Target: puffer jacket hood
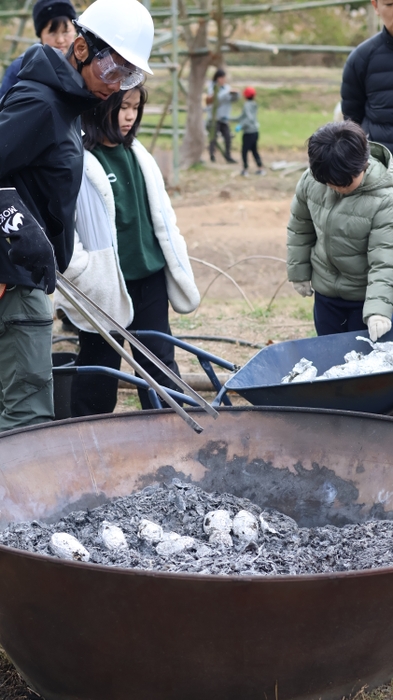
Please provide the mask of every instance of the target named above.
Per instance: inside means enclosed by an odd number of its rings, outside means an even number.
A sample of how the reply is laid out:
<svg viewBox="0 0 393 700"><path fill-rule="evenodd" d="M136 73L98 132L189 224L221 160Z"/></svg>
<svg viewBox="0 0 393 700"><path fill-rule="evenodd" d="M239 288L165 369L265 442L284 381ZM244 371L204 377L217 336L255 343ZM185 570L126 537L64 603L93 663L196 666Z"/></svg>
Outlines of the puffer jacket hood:
<svg viewBox="0 0 393 700"><path fill-rule="evenodd" d="M381 144L371 143L369 163L362 182L354 191L346 195L340 195L329 187L317 182L308 168L299 181L291 207L291 214L288 226L287 255L288 280L292 282L311 281L314 289L327 297L358 301L364 299L363 316L364 321L372 314L379 314L390 318L393 312L393 164L391 153Z"/></svg>
<svg viewBox="0 0 393 700"><path fill-rule="evenodd" d="M54 249L58 266L62 273L67 267L72 255L74 239L75 206L81 180L83 164L83 154L79 114L101 102L87 90L82 78L59 50L37 44L27 50L18 76L19 80L6 94L0 104L0 187L15 187L25 204L43 228ZM8 257L8 244L5 238L0 238L0 281L10 284L20 284L35 288L29 272L18 266L12 265Z"/></svg>
<svg viewBox="0 0 393 700"><path fill-rule="evenodd" d="M73 105L76 115L92 107L99 102L86 88L84 81L81 75L75 70L64 56L61 51L46 45L35 44L25 52L22 63L22 67L18 74L18 81L33 81L45 85L60 94L63 93L68 102L71 95L73 96Z"/></svg>
<svg viewBox="0 0 393 700"><path fill-rule="evenodd" d="M391 153L387 147L379 143L370 142L370 153L371 157L363 180L359 187L352 194L370 191L387 187L392 187L393 181L393 158Z"/></svg>

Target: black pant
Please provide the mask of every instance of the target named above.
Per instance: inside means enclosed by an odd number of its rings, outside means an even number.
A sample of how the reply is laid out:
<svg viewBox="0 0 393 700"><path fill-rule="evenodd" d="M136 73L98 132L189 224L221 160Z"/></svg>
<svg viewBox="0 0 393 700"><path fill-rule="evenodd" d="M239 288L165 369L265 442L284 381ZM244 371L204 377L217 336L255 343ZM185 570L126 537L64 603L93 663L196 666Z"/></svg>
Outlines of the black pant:
<svg viewBox="0 0 393 700"><path fill-rule="evenodd" d="M250 150L259 169L262 167L262 161L259 154L257 149L257 145L259 134L257 131L252 133L244 133L242 137L242 157L244 170L248 168L248 153Z"/></svg>
<svg viewBox="0 0 393 700"><path fill-rule="evenodd" d="M339 333L355 331L367 330L367 325L363 323L362 314L364 301L348 301L341 298L330 298L315 292L314 315L314 320L315 326L318 336Z"/></svg>
<svg viewBox="0 0 393 700"><path fill-rule="evenodd" d="M160 271L146 278L125 283L132 299L134 308L134 320L127 330L155 330L171 334L168 318L168 300L164 270ZM71 393L71 407L72 417L112 412L116 405L117 399L118 379L95 374L84 376L74 376ZM121 357L99 334L79 331L80 347L76 365L101 365L115 369L120 369ZM157 337L141 341L170 368L180 376L179 370L174 358L174 345ZM131 349L134 358L156 381L164 386L181 391L168 377L137 350ZM143 409L151 408L147 390L138 390L139 398ZM125 339L115 335L116 340L123 345Z"/></svg>
<svg viewBox="0 0 393 700"><path fill-rule="evenodd" d="M209 144L209 151L210 157L214 157L215 151L217 144L217 136L219 132L223 137L225 145L225 157L227 160L231 158L231 135L229 126L226 121L221 121L217 120L216 125L214 138Z"/></svg>

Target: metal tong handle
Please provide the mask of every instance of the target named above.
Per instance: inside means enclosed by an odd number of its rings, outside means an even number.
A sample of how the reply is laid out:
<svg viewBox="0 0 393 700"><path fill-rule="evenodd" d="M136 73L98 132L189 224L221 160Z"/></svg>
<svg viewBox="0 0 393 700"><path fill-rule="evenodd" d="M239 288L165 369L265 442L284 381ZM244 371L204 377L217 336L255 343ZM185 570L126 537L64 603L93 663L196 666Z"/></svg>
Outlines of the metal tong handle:
<svg viewBox="0 0 393 700"><path fill-rule="evenodd" d="M57 272L57 288L79 312L100 334L147 383L199 434L204 429L168 394L162 386L158 384L110 334L78 300L78 297L89 304L124 338L135 347L159 368L179 386L186 390L204 410L215 418L219 415L217 411L185 382L169 368L136 338L119 324L107 313L59 272Z"/></svg>

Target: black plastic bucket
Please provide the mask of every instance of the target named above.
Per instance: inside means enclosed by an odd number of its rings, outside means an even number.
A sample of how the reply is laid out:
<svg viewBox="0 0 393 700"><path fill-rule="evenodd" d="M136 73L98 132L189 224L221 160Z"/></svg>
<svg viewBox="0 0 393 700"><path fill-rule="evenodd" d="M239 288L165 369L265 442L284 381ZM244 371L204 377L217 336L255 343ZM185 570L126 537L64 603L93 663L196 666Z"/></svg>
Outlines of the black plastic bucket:
<svg viewBox="0 0 393 700"><path fill-rule="evenodd" d="M65 419L71 417L71 406L70 408L71 396L72 372L68 373L64 372L58 374L54 371L53 375L54 387L54 398L55 420ZM52 354L52 364L53 368L66 367L73 367L78 353L68 352L56 352Z"/></svg>

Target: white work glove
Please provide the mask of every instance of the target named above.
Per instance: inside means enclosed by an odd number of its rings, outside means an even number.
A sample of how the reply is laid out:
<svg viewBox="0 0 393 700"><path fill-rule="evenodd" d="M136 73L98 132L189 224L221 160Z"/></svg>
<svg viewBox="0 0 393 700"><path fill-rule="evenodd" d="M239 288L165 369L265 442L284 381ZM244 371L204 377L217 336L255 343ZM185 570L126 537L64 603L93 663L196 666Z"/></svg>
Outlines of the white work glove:
<svg viewBox="0 0 393 700"><path fill-rule="evenodd" d="M312 296L314 291L311 286L311 281L305 281L303 282L295 282L294 281L293 286L296 292L297 292L303 297L308 297Z"/></svg>
<svg viewBox="0 0 393 700"><path fill-rule="evenodd" d="M381 315L375 314L367 318L367 323L370 339L374 342L386 333L391 330L392 324L391 319Z"/></svg>

